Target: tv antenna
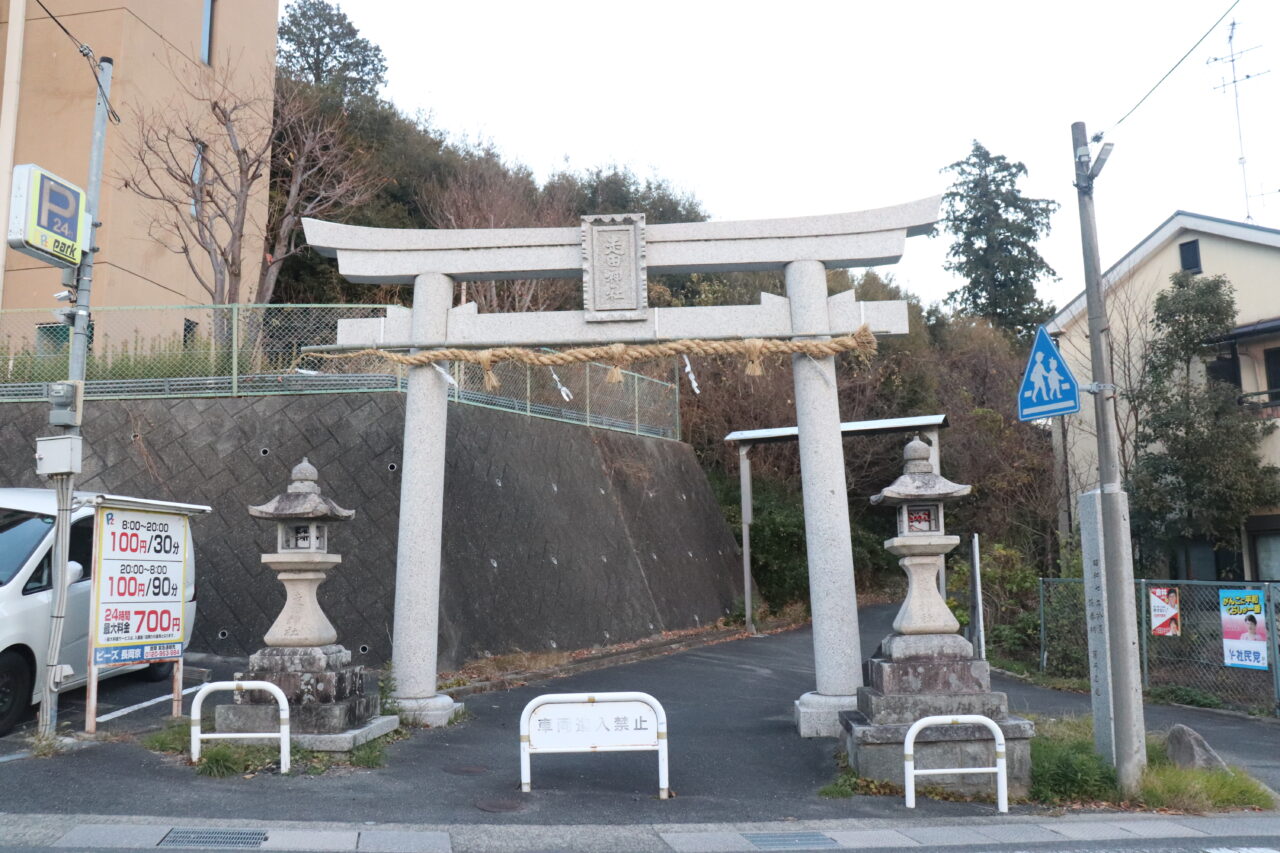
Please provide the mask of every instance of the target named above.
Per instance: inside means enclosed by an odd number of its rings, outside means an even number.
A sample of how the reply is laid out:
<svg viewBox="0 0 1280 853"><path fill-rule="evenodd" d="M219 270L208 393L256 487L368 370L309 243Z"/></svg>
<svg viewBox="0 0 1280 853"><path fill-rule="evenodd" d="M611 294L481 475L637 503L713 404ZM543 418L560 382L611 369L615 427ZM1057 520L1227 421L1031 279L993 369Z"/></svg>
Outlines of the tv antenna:
<svg viewBox="0 0 1280 853"><path fill-rule="evenodd" d="M1239 96L1239 84L1266 74L1270 70L1241 76L1237 73L1237 59L1252 50L1256 50L1258 46L1252 47L1237 51L1234 46L1234 36L1238 23L1233 19L1229 27L1228 40L1228 54L1221 57L1210 57L1205 64L1228 63L1231 71L1231 81L1224 81L1213 89L1225 91L1229 85L1233 93L1236 118L1239 153L1238 163L1241 169L1245 203L1246 222L1254 222L1251 212L1245 153L1244 148Z"/></svg>

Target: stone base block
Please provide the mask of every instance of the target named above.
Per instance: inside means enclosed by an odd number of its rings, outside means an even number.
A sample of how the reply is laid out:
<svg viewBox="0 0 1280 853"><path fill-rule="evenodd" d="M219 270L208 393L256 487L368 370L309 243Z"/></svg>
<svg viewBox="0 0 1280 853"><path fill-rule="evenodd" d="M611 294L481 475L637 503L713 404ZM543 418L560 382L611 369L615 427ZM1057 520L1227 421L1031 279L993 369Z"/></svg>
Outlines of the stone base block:
<svg viewBox="0 0 1280 853"><path fill-rule="evenodd" d="M870 721L880 724L908 725L925 716L953 714L977 714L1001 721L1008 716L1007 695L998 692L959 694L946 693L942 694L928 693L910 695L896 694L886 694L874 688L863 687L858 689L858 710Z"/></svg>
<svg viewBox="0 0 1280 853"><path fill-rule="evenodd" d="M841 715L850 767L861 777L904 785L903 750L909 725L871 724L861 712L850 712ZM914 744L914 762L917 769L995 766L994 739L985 727L978 725L930 727L919 732ZM1009 717L996 722L1006 739L1006 760L1010 798L1028 796L1031 775L1030 740L1034 733L1034 724L1025 718ZM994 774L948 774L916 777L917 789L935 787L963 795L995 795Z"/></svg>
<svg viewBox="0 0 1280 853"><path fill-rule="evenodd" d="M795 701L795 718L799 735L804 738L823 737L840 737L843 732L840 721L841 712L853 710L857 707L857 696L826 695L815 692L808 692Z"/></svg>
<svg viewBox="0 0 1280 853"><path fill-rule="evenodd" d="M913 660L893 661L880 658L873 658L864 662L865 683L885 694L956 693L990 693L990 666L985 660L963 659Z"/></svg>
<svg viewBox="0 0 1280 853"><path fill-rule="evenodd" d="M293 747L328 752L349 752L364 743L390 733L400 725L399 717L394 715L376 716L362 727L332 734L300 733L292 730L290 740ZM276 746L277 740L269 738L245 738L237 742L253 745Z"/></svg>
<svg viewBox="0 0 1280 853"><path fill-rule="evenodd" d="M333 671L349 666L351 661L351 652L338 643L324 646L296 647L268 647L261 649L249 657L249 669L258 672L308 672Z"/></svg>
<svg viewBox="0 0 1280 853"><path fill-rule="evenodd" d="M363 727L378 711L379 697L375 694L336 702L296 704L290 703L290 725L292 731L301 734L335 734ZM215 706L215 729L224 732L264 732L279 729L279 709L274 701L267 704L230 704Z"/></svg>
<svg viewBox="0 0 1280 853"><path fill-rule="evenodd" d="M974 657L972 644L968 640L957 634L937 634L913 635L891 634L883 639L873 657L894 661L925 659L933 661L944 659L957 659L968 660Z"/></svg>
<svg viewBox="0 0 1280 853"><path fill-rule="evenodd" d="M318 703L323 704L362 699L366 696L378 696L378 674L365 671L363 667L357 666L333 671L314 671L276 672L252 670L234 675L237 680L264 680L277 685L284 693L292 707ZM239 704L273 704L271 696L263 691L247 691L235 693L235 701Z"/></svg>
<svg viewBox="0 0 1280 853"><path fill-rule="evenodd" d="M465 711L465 704L454 701L452 697L445 694L439 694L429 697L395 697L401 720L407 725L432 728L447 726L458 715Z"/></svg>

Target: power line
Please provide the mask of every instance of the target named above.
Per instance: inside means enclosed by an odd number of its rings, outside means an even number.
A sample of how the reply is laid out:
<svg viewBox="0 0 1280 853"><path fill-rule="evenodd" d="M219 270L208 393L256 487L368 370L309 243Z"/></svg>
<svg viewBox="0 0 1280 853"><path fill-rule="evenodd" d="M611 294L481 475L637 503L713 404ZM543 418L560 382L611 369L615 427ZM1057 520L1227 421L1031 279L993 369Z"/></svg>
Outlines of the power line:
<svg viewBox="0 0 1280 853"><path fill-rule="evenodd" d="M48 8L42 0L36 0L36 2L46 14L68 37L77 47L78 51L87 61L97 89L100 96L106 104L109 118L114 124L121 124L121 118L111 105L98 74L98 63L91 48L75 36Z"/></svg>
<svg viewBox="0 0 1280 853"><path fill-rule="evenodd" d="M1117 121L1111 127L1107 132L1116 128L1138 109L1201 44L1232 11L1241 0L1234 0L1231 4L1215 22L1192 46L1159 80L1136 104ZM1104 135L1103 131L1091 137L1093 142L1100 142Z"/></svg>

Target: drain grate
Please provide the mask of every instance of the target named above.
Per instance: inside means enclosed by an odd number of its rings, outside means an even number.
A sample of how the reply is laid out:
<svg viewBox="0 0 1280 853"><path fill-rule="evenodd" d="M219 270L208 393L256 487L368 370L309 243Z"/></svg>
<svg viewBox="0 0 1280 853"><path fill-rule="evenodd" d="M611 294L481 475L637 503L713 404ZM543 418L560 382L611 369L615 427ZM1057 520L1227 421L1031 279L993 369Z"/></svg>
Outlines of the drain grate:
<svg viewBox="0 0 1280 853"><path fill-rule="evenodd" d="M773 833L742 833L743 837L759 850L793 850L836 849L840 847L833 838L820 832L775 832Z"/></svg>
<svg viewBox="0 0 1280 853"><path fill-rule="evenodd" d="M174 828L162 839L157 848L241 849L259 849L267 838L267 830L239 829Z"/></svg>

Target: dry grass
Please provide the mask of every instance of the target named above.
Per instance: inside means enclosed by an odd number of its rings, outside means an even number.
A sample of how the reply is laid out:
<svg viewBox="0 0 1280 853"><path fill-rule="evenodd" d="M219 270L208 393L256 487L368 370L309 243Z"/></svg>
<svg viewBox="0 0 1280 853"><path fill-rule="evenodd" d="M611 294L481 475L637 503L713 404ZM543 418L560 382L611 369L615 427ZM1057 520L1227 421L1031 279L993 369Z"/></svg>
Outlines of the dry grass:
<svg viewBox="0 0 1280 853"><path fill-rule="evenodd" d="M568 663L572 658L571 652L555 650L531 652L519 651L469 661L456 675L464 678L468 681L489 681L514 673L523 673L554 668Z"/></svg>

